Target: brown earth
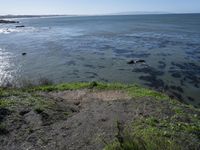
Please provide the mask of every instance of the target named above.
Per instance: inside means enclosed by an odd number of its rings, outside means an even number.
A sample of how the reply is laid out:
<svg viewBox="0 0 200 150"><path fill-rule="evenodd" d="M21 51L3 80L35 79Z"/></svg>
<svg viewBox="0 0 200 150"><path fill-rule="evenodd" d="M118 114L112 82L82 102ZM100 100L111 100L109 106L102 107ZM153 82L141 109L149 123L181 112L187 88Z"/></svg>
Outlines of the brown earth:
<svg viewBox="0 0 200 150"><path fill-rule="evenodd" d="M73 90L75 91L52 92L46 93L44 92L36 93L40 96L55 103L54 108L46 108L45 110L35 109L31 107L18 106L17 108L13 108L12 113L8 115L6 119L4 119L7 125L7 129L9 133L0 135L0 149L5 150L99 150L104 148L107 143L111 142L115 137L117 132L117 121L125 125L130 123L140 116L158 116L163 119L167 116L172 116L172 112L170 111L170 107L168 103L164 101L157 101L151 98L140 98L134 99L130 97L125 93L120 91L108 91L86 90Z"/></svg>

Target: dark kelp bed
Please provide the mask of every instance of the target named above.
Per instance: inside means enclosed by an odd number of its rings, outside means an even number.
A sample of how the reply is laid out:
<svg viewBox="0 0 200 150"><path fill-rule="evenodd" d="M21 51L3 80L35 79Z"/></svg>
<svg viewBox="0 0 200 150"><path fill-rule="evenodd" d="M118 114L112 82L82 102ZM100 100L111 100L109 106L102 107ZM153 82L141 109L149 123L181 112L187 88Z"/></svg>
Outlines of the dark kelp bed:
<svg viewBox="0 0 200 150"><path fill-rule="evenodd" d="M171 150L186 149L200 149L200 110L190 105L184 104L161 93L135 85L129 85L114 83L109 84L105 83L92 82L90 83L71 83L23 88L19 89L15 88L0 88L0 149L18 150L29 149L86 149L123 150L130 150L139 149L144 150L167 149Z"/></svg>

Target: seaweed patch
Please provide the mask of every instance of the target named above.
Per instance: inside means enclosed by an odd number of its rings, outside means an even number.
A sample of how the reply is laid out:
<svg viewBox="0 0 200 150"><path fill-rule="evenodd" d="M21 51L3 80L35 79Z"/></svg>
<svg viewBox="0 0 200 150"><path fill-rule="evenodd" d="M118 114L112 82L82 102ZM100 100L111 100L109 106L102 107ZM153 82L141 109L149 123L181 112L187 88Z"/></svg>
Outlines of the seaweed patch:
<svg viewBox="0 0 200 150"><path fill-rule="evenodd" d="M179 92L182 93L184 92L182 88L179 86L170 86L170 88Z"/></svg>
<svg viewBox="0 0 200 150"><path fill-rule="evenodd" d="M89 64L85 64L84 67L95 69L95 67L94 66Z"/></svg>
<svg viewBox="0 0 200 150"><path fill-rule="evenodd" d="M172 72L171 76L175 78L181 78L181 74L178 72Z"/></svg>
<svg viewBox="0 0 200 150"><path fill-rule="evenodd" d="M158 61L159 65L158 66L159 69L165 69L166 67L166 63L163 61Z"/></svg>
<svg viewBox="0 0 200 150"><path fill-rule="evenodd" d="M71 66L71 65L75 66L76 64L76 62L72 60L73 61L68 61L67 64Z"/></svg>
<svg viewBox="0 0 200 150"><path fill-rule="evenodd" d="M177 77L177 79L181 75L183 76L183 80L181 81L182 83L187 82L191 84L193 84L194 87L199 88L200 78L200 66L197 65L193 63L186 63L180 64L172 62L171 64L176 68L178 68L170 71L168 71L172 73L173 77Z"/></svg>
<svg viewBox="0 0 200 150"><path fill-rule="evenodd" d="M164 82L163 81L163 80L155 78L157 77L155 76L147 75L149 76L140 76L139 79L142 80L147 81L147 83L144 83L147 85L154 88L160 90L158 89L162 90L165 86Z"/></svg>
<svg viewBox="0 0 200 150"><path fill-rule="evenodd" d="M160 71L152 67L146 67L142 68L137 68L132 71L135 72L149 74L152 76L160 76L164 75L164 72L162 71Z"/></svg>

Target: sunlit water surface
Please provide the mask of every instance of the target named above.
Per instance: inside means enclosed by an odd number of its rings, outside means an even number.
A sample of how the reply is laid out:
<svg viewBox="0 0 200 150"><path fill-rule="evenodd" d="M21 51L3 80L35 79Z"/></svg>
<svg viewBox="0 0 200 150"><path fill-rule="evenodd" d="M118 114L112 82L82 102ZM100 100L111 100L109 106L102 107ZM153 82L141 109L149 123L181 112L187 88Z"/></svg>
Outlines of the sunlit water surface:
<svg viewBox="0 0 200 150"><path fill-rule="evenodd" d="M93 81L116 82L141 84L162 91L166 91L167 93L196 106L200 105L200 14L191 14L189 15L149 15L127 16L109 16L87 17L63 17L39 18L19 19L21 25L25 25L25 28L15 28L16 24L0 24L0 83L3 84L10 82L17 82L20 80L30 80L35 81L45 77L57 83L62 82L87 81ZM142 59L147 62L144 64L128 65L126 62L132 59ZM28 55L22 56L24 52Z"/></svg>

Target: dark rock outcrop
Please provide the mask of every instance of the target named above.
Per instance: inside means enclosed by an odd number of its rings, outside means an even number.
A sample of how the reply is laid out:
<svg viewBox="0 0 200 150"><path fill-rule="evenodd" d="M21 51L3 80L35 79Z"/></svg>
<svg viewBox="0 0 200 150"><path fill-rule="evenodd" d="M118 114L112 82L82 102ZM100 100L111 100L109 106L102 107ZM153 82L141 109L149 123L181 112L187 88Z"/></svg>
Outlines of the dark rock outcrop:
<svg viewBox="0 0 200 150"><path fill-rule="evenodd" d="M20 26L16 26L16 28L22 28L26 26L23 25L18 25Z"/></svg>
<svg viewBox="0 0 200 150"><path fill-rule="evenodd" d="M134 64L134 60L131 60L126 63L128 64Z"/></svg>
<svg viewBox="0 0 200 150"><path fill-rule="evenodd" d="M6 20L0 20L0 23L6 23L4 24L13 23L20 23L18 21Z"/></svg>
<svg viewBox="0 0 200 150"><path fill-rule="evenodd" d="M11 114L10 110L9 110L5 108L0 108L0 124L2 122L4 118L7 118L5 117Z"/></svg>
<svg viewBox="0 0 200 150"><path fill-rule="evenodd" d="M145 60L140 59L138 60L131 60L126 63L128 64L134 64L141 63L145 63Z"/></svg>

